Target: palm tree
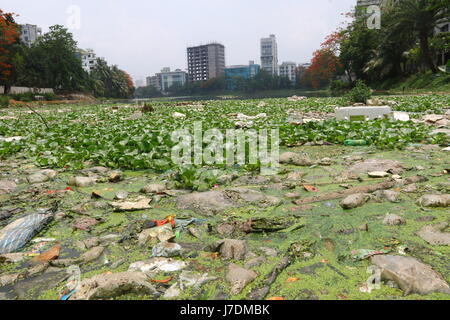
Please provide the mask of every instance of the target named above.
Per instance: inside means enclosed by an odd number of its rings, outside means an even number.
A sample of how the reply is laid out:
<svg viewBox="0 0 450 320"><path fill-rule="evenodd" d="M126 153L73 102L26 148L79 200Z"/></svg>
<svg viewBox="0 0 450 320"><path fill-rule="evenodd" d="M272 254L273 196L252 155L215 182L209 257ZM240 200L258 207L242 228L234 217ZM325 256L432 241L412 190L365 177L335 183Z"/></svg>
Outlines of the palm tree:
<svg viewBox="0 0 450 320"><path fill-rule="evenodd" d="M388 26L388 28L392 28L403 32L397 35L402 38L402 33L411 32L418 38L422 56L422 62L430 68L434 74L438 71L433 61L431 50L430 51L429 39L433 34L436 26L444 19L449 18L449 14L447 10L448 0L398 0L389 13L392 14L392 25Z"/></svg>

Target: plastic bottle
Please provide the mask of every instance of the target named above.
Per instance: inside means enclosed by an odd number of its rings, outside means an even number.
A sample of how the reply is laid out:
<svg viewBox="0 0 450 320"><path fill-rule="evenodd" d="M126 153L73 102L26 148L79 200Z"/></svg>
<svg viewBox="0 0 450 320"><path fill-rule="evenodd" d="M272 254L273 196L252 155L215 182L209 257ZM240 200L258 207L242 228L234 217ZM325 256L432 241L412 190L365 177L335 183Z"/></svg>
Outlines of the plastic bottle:
<svg viewBox="0 0 450 320"><path fill-rule="evenodd" d="M368 145L367 141L365 140L345 140L344 143L345 146L364 146Z"/></svg>

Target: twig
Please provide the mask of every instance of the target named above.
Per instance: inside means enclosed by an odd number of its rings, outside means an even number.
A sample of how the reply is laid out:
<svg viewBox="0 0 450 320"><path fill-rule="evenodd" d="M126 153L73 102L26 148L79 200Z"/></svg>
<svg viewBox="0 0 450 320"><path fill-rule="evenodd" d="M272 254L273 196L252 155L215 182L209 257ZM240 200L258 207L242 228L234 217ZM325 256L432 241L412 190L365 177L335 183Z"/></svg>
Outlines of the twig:
<svg viewBox="0 0 450 320"><path fill-rule="evenodd" d="M31 107L29 104L25 104L26 107L28 108L34 113L39 116L42 121L48 130L49 129L50 129L45 119L37 112L33 109Z"/></svg>

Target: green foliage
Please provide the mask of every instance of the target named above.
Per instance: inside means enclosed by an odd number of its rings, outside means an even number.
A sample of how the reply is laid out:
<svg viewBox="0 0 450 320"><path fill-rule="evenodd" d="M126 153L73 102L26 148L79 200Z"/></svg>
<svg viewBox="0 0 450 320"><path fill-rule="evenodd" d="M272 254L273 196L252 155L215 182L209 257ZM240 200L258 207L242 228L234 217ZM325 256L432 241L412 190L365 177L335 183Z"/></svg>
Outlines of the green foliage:
<svg viewBox="0 0 450 320"><path fill-rule="evenodd" d="M5 95L0 95L0 108L3 108L8 107L9 103L10 97Z"/></svg>
<svg viewBox="0 0 450 320"><path fill-rule="evenodd" d="M329 89L332 95L340 95L346 92L349 88L349 84L339 80L332 80L330 84L330 89Z"/></svg>
<svg viewBox="0 0 450 320"><path fill-rule="evenodd" d="M181 189L186 189L190 190L203 191L209 189L214 186L217 182L217 171L203 169L190 165L181 166L174 169L171 175L172 178L175 183L175 187Z"/></svg>
<svg viewBox="0 0 450 320"><path fill-rule="evenodd" d="M235 128L235 119L224 115L239 113L250 115L266 113L268 117L254 120L254 128L266 129L279 128L281 146L304 144L308 142L315 144L329 143L342 145L346 139L364 139L373 145L383 149L403 148L410 143L422 143L426 142L443 144L447 143L444 136L430 136L431 127L411 122L393 122L386 120L359 123L341 122L333 120L306 123L300 126L291 124L288 120L288 109L303 112L333 112L336 105L345 106L348 102L343 98L311 98L301 101L289 101L285 99L266 99L266 106L256 107L262 100L228 101L218 101L211 103L202 110L179 106L174 103L154 102L154 111L134 120L128 120L136 110L132 108L120 108L114 113L108 105L100 105L88 107L73 107L71 112L61 113L53 109L41 114L49 124L49 130L35 114L20 114L20 120L0 121L0 136L23 136L21 141L0 142L0 158L6 158L18 153L32 159L38 166L65 167L73 169L83 168L83 162L91 161L95 164L113 168L134 169L150 169L165 171L178 166L171 161L172 147L176 144L170 139L173 131L185 128L192 131L194 121L202 121L202 131L217 128L223 131ZM443 113L450 102L448 95L436 95L432 96L406 97L397 96L386 98L395 102L394 109L400 111ZM181 185L194 189L214 184L214 177L192 172L192 167L180 171L177 180ZM172 112L180 112L186 114L186 118L172 118ZM254 171L259 165L245 165L243 170ZM197 171L210 166L204 163ZM223 165L211 166L222 169Z"/></svg>
<svg viewBox="0 0 450 320"><path fill-rule="evenodd" d="M372 95L372 91L371 88L366 85L363 81L357 79L355 87L348 93L348 97L351 102L356 103L366 103L368 99L370 99Z"/></svg>

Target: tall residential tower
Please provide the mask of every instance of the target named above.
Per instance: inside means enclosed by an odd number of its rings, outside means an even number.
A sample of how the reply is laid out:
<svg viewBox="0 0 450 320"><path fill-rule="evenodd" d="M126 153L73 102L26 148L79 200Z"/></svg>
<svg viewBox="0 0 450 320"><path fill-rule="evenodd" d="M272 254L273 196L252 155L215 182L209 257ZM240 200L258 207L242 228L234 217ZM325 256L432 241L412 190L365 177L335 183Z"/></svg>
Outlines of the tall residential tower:
<svg viewBox="0 0 450 320"><path fill-rule="evenodd" d="M261 38L261 68L267 72L272 75L278 75L278 59L277 44L275 35L270 35L270 38Z"/></svg>
<svg viewBox="0 0 450 320"><path fill-rule="evenodd" d="M222 44L216 43L212 43L210 44L187 48L189 81L193 82L196 81L206 81L210 79L215 78L224 74L225 66L225 48Z"/></svg>

